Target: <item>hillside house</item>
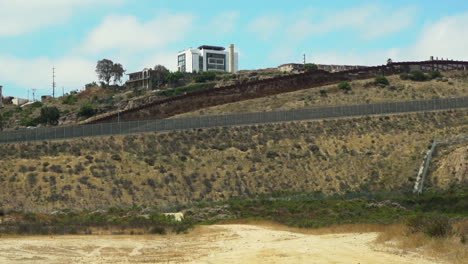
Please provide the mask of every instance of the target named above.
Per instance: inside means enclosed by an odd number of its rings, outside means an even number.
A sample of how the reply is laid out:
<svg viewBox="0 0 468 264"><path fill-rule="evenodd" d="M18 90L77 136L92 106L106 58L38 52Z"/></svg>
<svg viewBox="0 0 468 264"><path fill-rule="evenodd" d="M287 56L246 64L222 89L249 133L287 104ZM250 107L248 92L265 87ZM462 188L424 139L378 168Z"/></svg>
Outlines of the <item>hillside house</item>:
<svg viewBox="0 0 468 264"><path fill-rule="evenodd" d="M153 90L158 89L165 83L165 75L158 71L154 70L150 68L146 68L141 71L128 74L129 79L126 83L126 87L132 89L149 89Z"/></svg>
<svg viewBox="0 0 468 264"><path fill-rule="evenodd" d="M21 106L29 102L29 100L28 99L20 98L13 98L12 100L12 104L17 106Z"/></svg>
<svg viewBox="0 0 468 264"><path fill-rule="evenodd" d="M234 73L238 71L238 53L234 49L234 45L230 44L228 52L224 47L204 45L197 48L198 49L190 48L178 53L177 58L178 71L191 73L194 72L219 71L224 71Z"/></svg>

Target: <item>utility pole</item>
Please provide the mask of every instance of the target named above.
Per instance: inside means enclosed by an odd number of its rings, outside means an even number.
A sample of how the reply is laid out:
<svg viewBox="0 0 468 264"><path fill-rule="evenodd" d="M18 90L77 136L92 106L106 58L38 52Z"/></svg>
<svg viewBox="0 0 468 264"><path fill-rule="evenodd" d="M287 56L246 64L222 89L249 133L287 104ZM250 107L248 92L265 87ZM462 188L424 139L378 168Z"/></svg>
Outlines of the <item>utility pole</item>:
<svg viewBox="0 0 468 264"><path fill-rule="evenodd" d="M303 57L303 63L305 66L306 62L306 54L304 54Z"/></svg>
<svg viewBox="0 0 468 264"><path fill-rule="evenodd" d="M33 101L37 101L35 99L35 95L36 89L33 88L32 91L33 97Z"/></svg>
<svg viewBox="0 0 468 264"><path fill-rule="evenodd" d="M52 86L53 90L52 93L52 97L55 98L55 89L56 85L55 80L55 67L53 67L53 77L52 75L53 79Z"/></svg>
<svg viewBox="0 0 468 264"><path fill-rule="evenodd" d="M62 97L64 97L64 87L62 85Z"/></svg>
<svg viewBox="0 0 468 264"><path fill-rule="evenodd" d="M30 101L30 89L28 89L28 94L27 92L28 96L27 97L28 101Z"/></svg>

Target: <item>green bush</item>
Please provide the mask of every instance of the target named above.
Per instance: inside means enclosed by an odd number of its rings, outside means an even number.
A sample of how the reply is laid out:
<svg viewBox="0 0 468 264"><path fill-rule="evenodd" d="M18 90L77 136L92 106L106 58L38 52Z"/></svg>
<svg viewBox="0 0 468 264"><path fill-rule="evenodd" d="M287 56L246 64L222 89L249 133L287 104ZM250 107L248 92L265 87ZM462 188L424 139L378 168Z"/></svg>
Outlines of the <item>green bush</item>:
<svg viewBox="0 0 468 264"><path fill-rule="evenodd" d="M343 81L338 84L338 88L345 91L346 92L350 91L352 89L350 83L346 81Z"/></svg>
<svg viewBox="0 0 468 264"><path fill-rule="evenodd" d="M39 108L43 106L43 104L41 102L37 101L32 104L31 105L32 108Z"/></svg>
<svg viewBox="0 0 468 264"><path fill-rule="evenodd" d="M209 84L206 84L200 83L198 84L194 84L182 87L174 88L175 89L170 89L158 92L158 95L170 97L178 96L183 94L185 93L198 91L207 89L211 87Z"/></svg>
<svg viewBox="0 0 468 264"><path fill-rule="evenodd" d="M46 124L56 125L58 122L59 117L60 119L60 112L57 107L53 106L49 107L45 107L41 108L41 113L38 121L42 123L48 123Z"/></svg>
<svg viewBox="0 0 468 264"><path fill-rule="evenodd" d="M62 100L62 104L72 105L76 103L78 100L77 96L72 94L67 96Z"/></svg>
<svg viewBox="0 0 468 264"><path fill-rule="evenodd" d="M195 82L199 83L203 83L207 81L211 81L215 80L216 76L216 73L214 72L203 72L199 74L195 77Z"/></svg>
<svg viewBox="0 0 468 264"><path fill-rule="evenodd" d="M434 79L443 77L443 75L438 71L433 71L428 74L428 75L430 79Z"/></svg>
<svg viewBox="0 0 468 264"><path fill-rule="evenodd" d="M318 70L318 66L316 64L312 63L308 63L304 65L304 69L307 71L314 71Z"/></svg>
<svg viewBox="0 0 468 264"><path fill-rule="evenodd" d="M380 76L375 78L374 83L377 85L381 85L386 86L390 84L389 80L385 77L384 76Z"/></svg>
<svg viewBox="0 0 468 264"><path fill-rule="evenodd" d="M97 111L96 110L90 102L85 102L81 107L78 113L78 115L82 117L87 118L91 117L95 115Z"/></svg>
<svg viewBox="0 0 468 264"><path fill-rule="evenodd" d="M184 77L184 74L178 71L176 72L172 72L167 74L166 79L167 81L171 82L175 82L179 80Z"/></svg>
<svg viewBox="0 0 468 264"><path fill-rule="evenodd" d="M423 73L424 72L418 71L412 71L410 77L411 75L411 80L416 81L426 81L428 80L428 76Z"/></svg>
<svg viewBox="0 0 468 264"><path fill-rule="evenodd" d="M27 117L20 119L20 125L28 127L35 126L39 123L38 120L40 118L35 118L35 119Z"/></svg>
<svg viewBox="0 0 468 264"><path fill-rule="evenodd" d="M413 71L410 73L405 73L400 75L400 77L402 80L406 80L419 81L421 82L436 78L440 75L441 77L441 74L436 72L432 72L428 74L424 74L423 72L419 71ZM435 76L434 78L431 76Z"/></svg>

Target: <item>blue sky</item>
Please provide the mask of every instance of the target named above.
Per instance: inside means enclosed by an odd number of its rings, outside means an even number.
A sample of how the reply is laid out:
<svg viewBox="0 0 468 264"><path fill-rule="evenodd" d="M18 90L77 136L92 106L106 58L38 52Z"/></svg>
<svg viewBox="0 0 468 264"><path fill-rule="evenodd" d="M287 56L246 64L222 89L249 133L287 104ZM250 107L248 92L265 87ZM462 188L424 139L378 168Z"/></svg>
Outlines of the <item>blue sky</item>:
<svg viewBox="0 0 468 264"><path fill-rule="evenodd" d="M57 87L66 91L80 89L86 84L97 79L94 70L97 59L107 58L122 63L129 73L161 64L175 71L177 51L204 44L226 46L234 42L239 52L240 69L251 69L273 67L290 62L300 62L305 53L309 62L343 64L377 65L385 63L388 58L399 61L428 59L431 55L453 59L468 60L468 1L459 0L435 1L405 1L401 0L383 1L315 1L311 0L277 1L229 1L106 0L0 0L0 85L4 85L4 95L26 97L29 89L37 89L37 95L51 94L52 66L57 68Z"/></svg>

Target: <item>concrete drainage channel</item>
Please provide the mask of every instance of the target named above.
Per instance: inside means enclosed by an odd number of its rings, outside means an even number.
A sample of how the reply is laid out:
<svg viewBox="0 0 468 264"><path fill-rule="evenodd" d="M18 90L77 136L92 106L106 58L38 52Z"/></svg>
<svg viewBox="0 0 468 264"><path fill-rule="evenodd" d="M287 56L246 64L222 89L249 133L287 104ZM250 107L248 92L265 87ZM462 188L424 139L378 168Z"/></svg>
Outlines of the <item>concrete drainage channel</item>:
<svg viewBox="0 0 468 264"><path fill-rule="evenodd" d="M445 141L441 141L437 139L434 139L431 148L427 151L426 155L425 155L417 175L415 183L413 190L413 193L422 194L423 190L423 186L427 176L429 169L434 153L439 145L447 145L458 144L464 142L468 142L468 135L463 136L451 139Z"/></svg>

